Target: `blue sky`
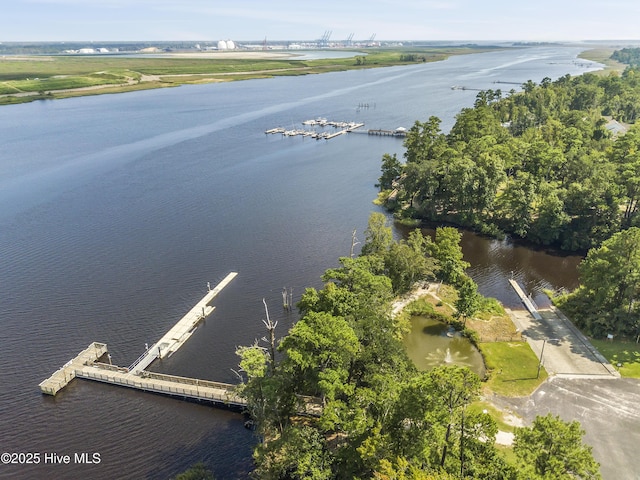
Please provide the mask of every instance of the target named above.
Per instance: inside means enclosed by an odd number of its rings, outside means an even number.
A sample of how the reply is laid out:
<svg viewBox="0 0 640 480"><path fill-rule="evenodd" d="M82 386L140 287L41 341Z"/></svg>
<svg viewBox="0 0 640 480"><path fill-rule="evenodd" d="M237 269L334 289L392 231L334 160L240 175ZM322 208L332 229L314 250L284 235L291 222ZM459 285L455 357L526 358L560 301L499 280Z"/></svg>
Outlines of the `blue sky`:
<svg viewBox="0 0 640 480"><path fill-rule="evenodd" d="M332 31L331 40L344 40L353 32L355 40L367 39L375 33L377 40L533 40L640 39L640 0L386 0L167 0L11 0L0 12L0 41L114 41L137 40L263 40L312 40L320 38L325 31Z"/></svg>

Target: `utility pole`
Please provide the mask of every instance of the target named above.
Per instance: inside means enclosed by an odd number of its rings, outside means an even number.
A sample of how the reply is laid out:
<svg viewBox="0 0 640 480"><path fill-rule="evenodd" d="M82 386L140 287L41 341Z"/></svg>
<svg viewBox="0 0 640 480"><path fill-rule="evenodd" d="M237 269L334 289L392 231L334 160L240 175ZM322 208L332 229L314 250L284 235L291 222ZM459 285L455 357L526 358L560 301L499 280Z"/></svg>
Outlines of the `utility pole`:
<svg viewBox="0 0 640 480"><path fill-rule="evenodd" d="M540 374L541 367L543 362L544 348L545 350L546 341L548 340L544 339L543 341L543 345L541 351L538 368L537 371L537 377L535 378L539 378Z"/></svg>
<svg viewBox="0 0 640 480"><path fill-rule="evenodd" d="M464 478L464 426L465 418L464 416L465 410L464 406L463 406L461 418L461 426L460 449L460 478Z"/></svg>
<svg viewBox="0 0 640 480"><path fill-rule="evenodd" d="M543 364L543 358L545 347L545 346L548 340L550 342L555 341L559 341L559 339L555 338L551 338L553 339L544 339L543 341L543 345L541 351L539 363L537 373L537 377L535 378L539 378L542 364Z"/></svg>

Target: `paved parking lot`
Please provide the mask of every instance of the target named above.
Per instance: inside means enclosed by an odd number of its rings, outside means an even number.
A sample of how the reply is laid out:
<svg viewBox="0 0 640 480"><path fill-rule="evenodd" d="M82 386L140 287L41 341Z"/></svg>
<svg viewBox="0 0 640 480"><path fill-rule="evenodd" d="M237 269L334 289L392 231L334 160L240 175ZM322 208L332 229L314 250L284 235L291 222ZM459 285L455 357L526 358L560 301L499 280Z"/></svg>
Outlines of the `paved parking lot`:
<svg viewBox="0 0 640 480"><path fill-rule="evenodd" d="M565 421L578 420L585 431L584 441L593 447L594 458L600 463L603 480L640 480L640 461L638 450L640 443L640 380L608 377L582 379L578 378L565 378L556 376L549 379L530 397L511 399L497 397L493 400L496 405L511 411L524 419L524 424L529 425L538 414L543 416L549 413L560 416Z"/></svg>
<svg viewBox="0 0 640 480"><path fill-rule="evenodd" d="M549 379L530 397L511 399L499 397L492 400L496 405L511 411L522 418L528 426L538 415L554 414L566 421L578 420L585 431L584 441L593 447L594 458L601 464L602 477L606 480L640 480L640 461L637 448L640 444L640 379L621 379L615 368L608 363L562 313L552 308L538 310L542 319L536 320L525 310L510 311L513 320L538 357L542 355L543 365L550 375Z"/></svg>
<svg viewBox="0 0 640 480"><path fill-rule="evenodd" d="M543 309L539 309L538 312L542 318L536 321L526 310L513 310L509 312L515 324L538 357L542 357L542 361L545 368L550 375L563 376L572 376L578 378L620 377L618 373L598 351L592 346L588 340L563 314L553 307Z"/></svg>

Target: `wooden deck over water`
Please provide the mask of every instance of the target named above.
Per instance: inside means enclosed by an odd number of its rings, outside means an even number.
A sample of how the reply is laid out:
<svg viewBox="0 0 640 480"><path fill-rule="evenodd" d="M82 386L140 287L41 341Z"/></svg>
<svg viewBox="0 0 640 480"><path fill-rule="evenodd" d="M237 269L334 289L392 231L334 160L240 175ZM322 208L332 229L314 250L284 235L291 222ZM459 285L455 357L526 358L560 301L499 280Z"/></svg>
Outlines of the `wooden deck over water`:
<svg viewBox="0 0 640 480"><path fill-rule="evenodd" d="M126 369L103 364L85 365L76 371L76 377L135 389L149 392L167 395L189 400L209 402L230 407L242 407L246 405L246 401L235 393L236 386L234 385L191 378L155 373L144 371L137 373L130 372Z"/></svg>
<svg viewBox="0 0 640 480"><path fill-rule="evenodd" d="M149 380L151 373L144 371L155 359L169 356L182 346L195 330L199 322L210 314L215 309L208 303L237 276L237 272L231 272L213 289L209 289L206 295L157 342L145 352L128 368L98 363L99 358L108 353L107 347L105 343L94 342L45 380L39 384L42 394L55 395L76 377L86 378L144 390L170 394L178 388L166 383L172 381L166 376L162 379ZM204 389L204 394L211 400L235 402L229 397L229 392L219 389L215 391ZM199 379L190 379L196 382L195 386L196 398L199 394ZM192 387L181 387L186 392L191 392ZM211 390L213 382L206 382ZM182 393L186 396L193 396L192 393Z"/></svg>
<svg viewBox="0 0 640 480"><path fill-rule="evenodd" d="M80 368L94 363L101 357L107 353L107 345L103 343L93 342L84 350L45 380L39 384L42 392L51 395L55 395L71 381L76 375L76 371Z"/></svg>
<svg viewBox="0 0 640 480"><path fill-rule="evenodd" d="M238 385L150 372L144 370L156 359L170 355L183 345L193 333L198 323L212 312L214 308L208 304L238 274L232 271L213 289L209 289L206 295L183 317L155 344L145 352L128 368L97 362L101 357L108 353L107 344L95 342L89 346L39 385L43 394L55 395L76 377L149 392L166 395L182 399L215 404L233 408L243 408L247 402L237 394ZM300 415L319 416L322 411L321 401L313 397L300 397Z"/></svg>
<svg viewBox="0 0 640 480"><path fill-rule="evenodd" d="M76 371L76 377L169 396L185 400L209 403L234 409L243 409L247 404L246 400L237 394L238 385L144 371L138 374L131 373L126 369L104 364L94 364L85 366ZM299 414L310 416L319 416L322 411L322 405L319 399L312 397L299 397L301 406Z"/></svg>

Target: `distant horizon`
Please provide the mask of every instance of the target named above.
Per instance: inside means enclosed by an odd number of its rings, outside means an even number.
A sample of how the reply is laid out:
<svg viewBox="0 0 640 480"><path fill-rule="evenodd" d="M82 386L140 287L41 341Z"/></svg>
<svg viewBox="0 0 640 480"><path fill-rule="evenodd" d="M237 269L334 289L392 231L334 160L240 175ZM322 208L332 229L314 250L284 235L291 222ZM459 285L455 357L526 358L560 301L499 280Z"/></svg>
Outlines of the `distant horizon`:
<svg viewBox="0 0 640 480"><path fill-rule="evenodd" d="M400 4L393 0L323 0L322 4L287 0L273 0L269 3L257 0L240 0L234 3L203 0L60 0L14 0L0 18L1 42L98 42L119 41L123 38L137 38L141 41L211 41L232 39L281 42L290 39L319 39L326 35L330 41L342 41L350 37L362 41L374 38L378 41L433 41L546 42L582 42L590 40L640 42L640 32L636 24L640 15L640 3L635 0L611 0L605 4L600 0L538 0L535 4L500 0L481 2L470 0L405 0Z"/></svg>
<svg viewBox="0 0 640 480"><path fill-rule="evenodd" d="M431 43L436 44L445 43L468 44L500 44L511 43L534 44L566 44L597 43L606 44L617 43L640 44L640 39L624 38L614 39L596 38L576 40L565 40L561 39L549 40L505 39L416 39L412 40L406 39L376 39L374 43L407 43L411 44L422 43ZM157 43L215 43L222 40L230 40L240 44L251 44L255 45L265 43L265 39L248 39L223 37L214 39L152 39L88 40L84 39L74 40L0 40L0 44L79 44L83 43L90 44ZM267 40L265 44L300 43L317 43L322 39L312 39L292 38L294 39ZM346 39L329 40L329 44L336 45L346 41ZM367 39L352 39L353 44L367 42Z"/></svg>

